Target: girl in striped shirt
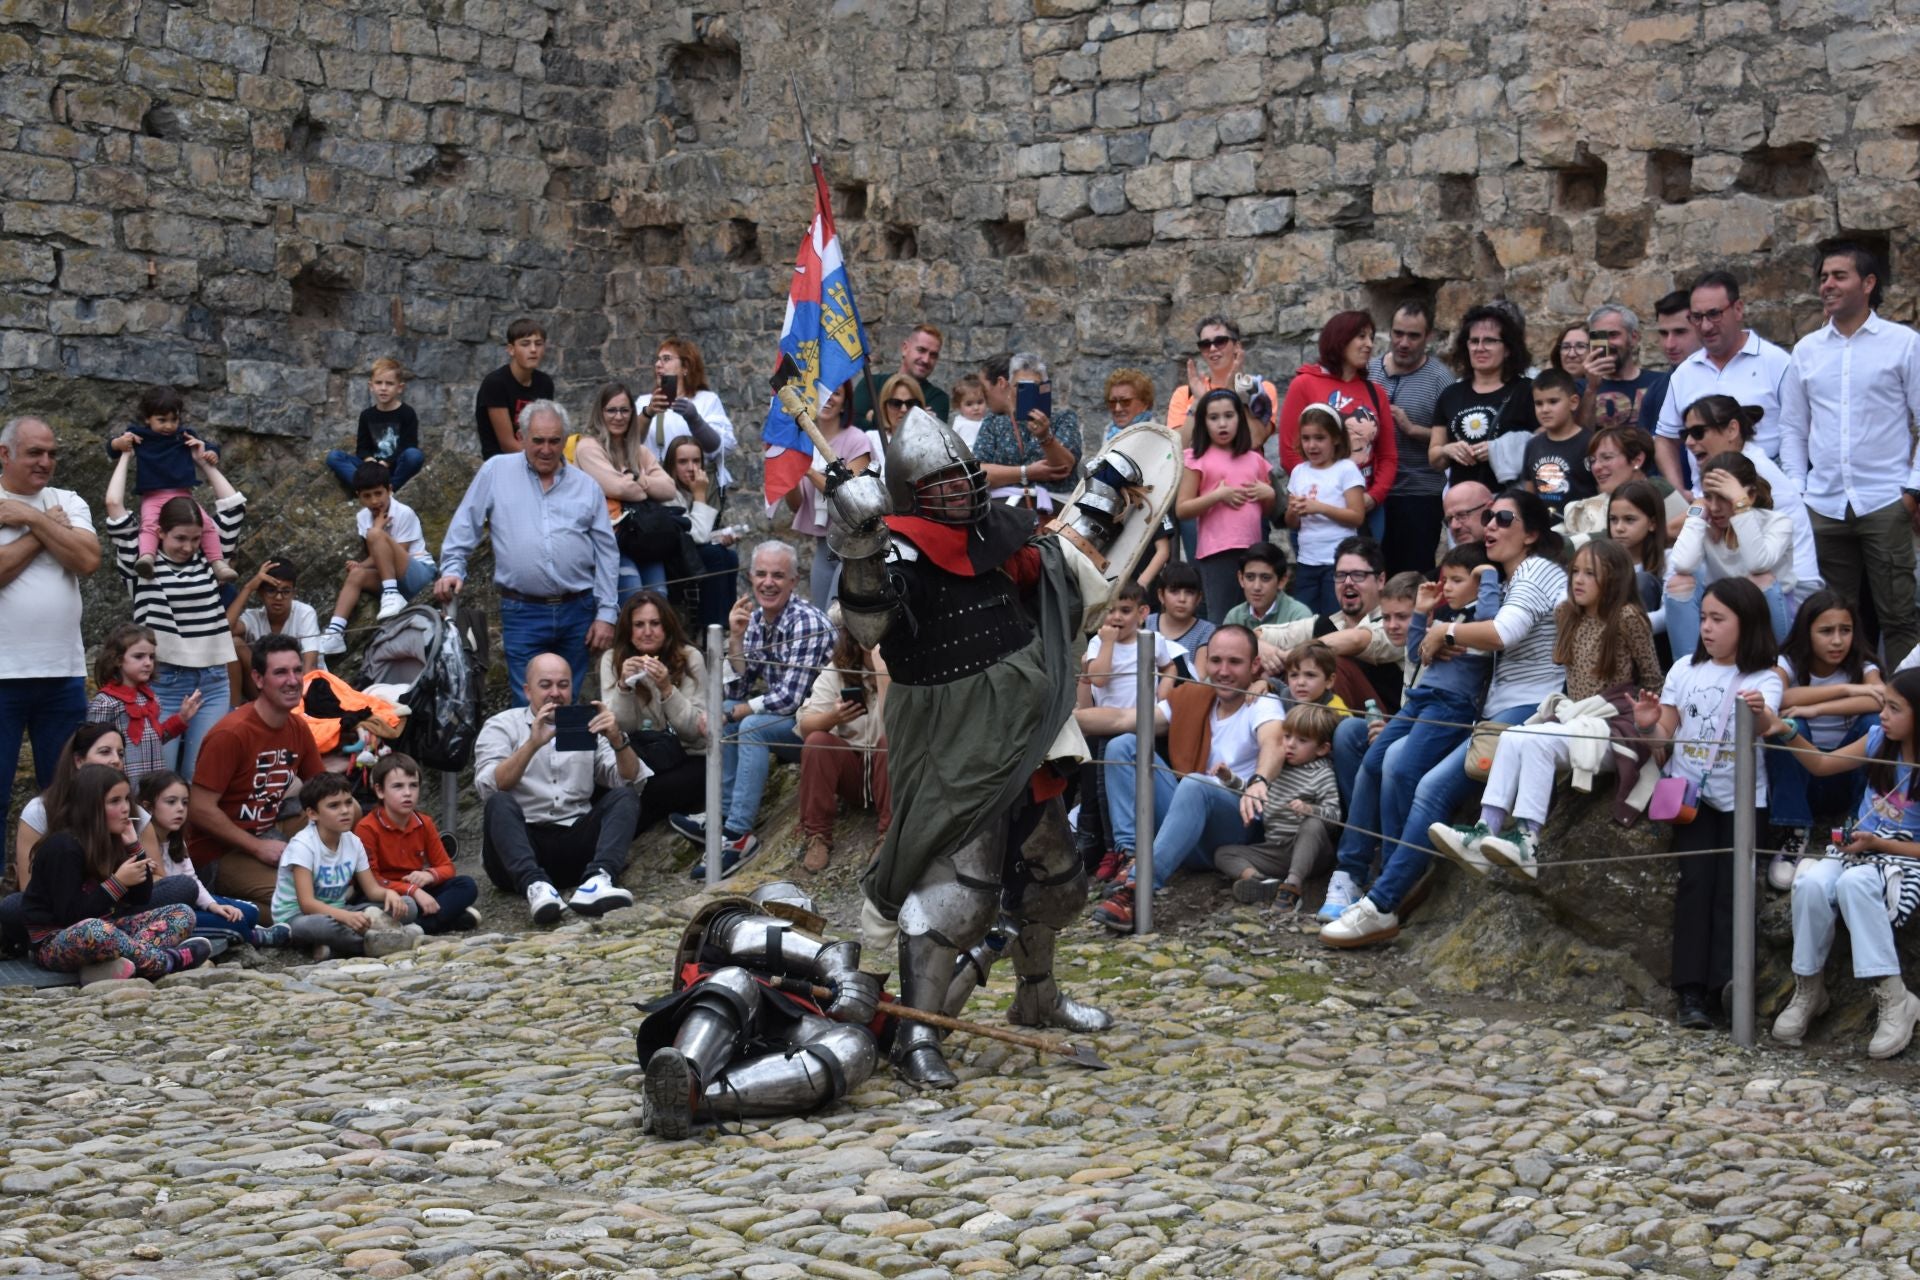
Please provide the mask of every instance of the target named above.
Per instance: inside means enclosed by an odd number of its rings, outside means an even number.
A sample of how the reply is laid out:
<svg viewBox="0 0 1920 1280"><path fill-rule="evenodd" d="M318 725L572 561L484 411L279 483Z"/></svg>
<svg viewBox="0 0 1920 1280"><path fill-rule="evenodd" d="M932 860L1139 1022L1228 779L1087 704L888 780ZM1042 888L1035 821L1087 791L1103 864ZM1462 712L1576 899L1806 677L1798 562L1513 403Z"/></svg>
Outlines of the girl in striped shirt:
<svg viewBox="0 0 1920 1280"><path fill-rule="evenodd" d="M106 531L112 543L116 565L132 594L134 621L155 633L158 664L151 681L163 718L180 713L190 694L199 691L203 702L188 718L185 735L167 744L167 765L190 779L201 741L230 707L227 665L237 657L213 570L201 549L202 511L191 498L169 500L159 511L160 550L151 579L138 575L139 519L125 504L129 454L122 453L115 467L105 495ZM231 559L245 517L245 501L195 440L188 446L215 499L210 515L227 558Z"/></svg>

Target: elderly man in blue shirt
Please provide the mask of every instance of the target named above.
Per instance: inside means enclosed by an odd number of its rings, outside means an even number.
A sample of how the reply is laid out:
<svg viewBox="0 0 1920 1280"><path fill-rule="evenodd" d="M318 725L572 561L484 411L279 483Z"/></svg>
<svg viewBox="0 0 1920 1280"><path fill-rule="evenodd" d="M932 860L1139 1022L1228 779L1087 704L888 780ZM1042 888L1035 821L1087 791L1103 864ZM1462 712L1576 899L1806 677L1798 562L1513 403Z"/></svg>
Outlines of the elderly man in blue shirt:
<svg viewBox="0 0 1920 1280"><path fill-rule="evenodd" d="M570 424L566 409L551 400L539 400L524 406L518 421L525 452L499 455L482 463L449 525L441 550L442 577L435 582L434 595L444 603L461 590L469 557L486 529L491 533L495 584L500 596L501 634L514 706L527 706L524 689L526 665L532 656L549 651L567 659L577 689L585 678L589 650L600 651L611 645L618 602L616 591L618 553L601 487L586 473L565 463L563 455Z"/></svg>

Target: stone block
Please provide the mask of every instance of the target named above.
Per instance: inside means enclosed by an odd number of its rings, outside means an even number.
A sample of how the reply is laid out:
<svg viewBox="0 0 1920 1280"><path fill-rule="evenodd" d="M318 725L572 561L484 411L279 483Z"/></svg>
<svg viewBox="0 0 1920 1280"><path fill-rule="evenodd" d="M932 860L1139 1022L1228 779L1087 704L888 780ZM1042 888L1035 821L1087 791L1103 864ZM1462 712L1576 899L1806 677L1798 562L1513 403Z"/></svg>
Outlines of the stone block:
<svg viewBox="0 0 1920 1280"><path fill-rule="evenodd" d="M84 34L114 39L125 39L134 35L135 23L140 11L140 0L67 0L65 7L65 23L68 29Z"/></svg>
<svg viewBox="0 0 1920 1280"><path fill-rule="evenodd" d="M1209 117L1183 119L1172 123L1154 126L1150 136L1150 150L1153 157L1165 159L1197 159L1212 155L1218 149L1218 132L1216 122Z"/></svg>
<svg viewBox="0 0 1920 1280"><path fill-rule="evenodd" d="M55 299L48 306L48 327L54 334L102 336L121 333L126 324L126 306L116 299Z"/></svg>
<svg viewBox="0 0 1920 1280"><path fill-rule="evenodd" d="M467 105L473 109L497 111L512 115L520 114L522 101L522 86L520 81L512 76L474 74L467 79Z"/></svg>
<svg viewBox="0 0 1920 1280"><path fill-rule="evenodd" d="M0 228L12 235L37 237L46 236L63 236L89 245L102 246L112 245L114 239L113 216L105 211L66 204L47 204L31 202L13 202L0 207Z"/></svg>
<svg viewBox="0 0 1920 1280"><path fill-rule="evenodd" d="M220 232L217 225L207 220L167 213L147 212L126 216L123 226L126 247L133 250L183 257L197 256L206 250L208 246L219 242Z"/></svg>
<svg viewBox="0 0 1920 1280"><path fill-rule="evenodd" d="M1174 0L1157 0L1144 6L1141 15L1142 28L1151 31L1172 31L1181 27L1186 16L1185 5Z"/></svg>
<svg viewBox="0 0 1920 1280"><path fill-rule="evenodd" d="M170 341L155 339L131 339L122 334L110 341L81 339L67 343L62 353L62 366L69 375L132 383L169 383L186 389L201 385L198 353L193 348Z"/></svg>
<svg viewBox="0 0 1920 1280"><path fill-rule="evenodd" d="M75 191L75 171L73 165L62 159L0 152L0 191L6 198L42 201L62 201L71 199Z"/></svg>
<svg viewBox="0 0 1920 1280"><path fill-rule="evenodd" d="M1306 144L1294 144L1275 151L1269 151L1259 166L1260 185L1263 190L1297 192L1311 189L1332 180L1332 153L1325 148Z"/></svg>
<svg viewBox="0 0 1920 1280"><path fill-rule="evenodd" d="M1133 127L1140 123L1141 92L1137 85L1109 85L1101 88L1095 93L1094 122L1098 127L1112 129Z"/></svg>
<svg viewBox="0 0 1920 1280"><path fill-rule="evenodd" d="M59 287L70 294L101 296L131 292L146 285L145 259L137 255L112 250L92 249L68 250L62 253L59 264ZM51 280L52 255L49 249L44 264L47 274L41 275L42 262L37 254L26 257L25 266L35 272L31 279ZM0 258L0 278L4 278L7 260ZM8 246L20 242L0 242Z"/></svg>
<svg viewBox="0 0 1920 1280"><path fill-rule="evenodd" d="M1084 248L1092 249L1132 247L1151 243L1154 231L1152 214L1135 211L1110 217L1091 217L1079 219L1071 225L1074 242Z"/></svg>
<svg viewBox="0 0 1920 1280"><path fill-rule="evenodd" d="M1188 204L1192 201L1191 165L1187 163L1153 164L1126 174L1125 189L1129 201L1137 210L1152 211Z"/></svg>
<svg viewBox="0 0 1920 1280"><path fill-rule="evenodd" d="M1108 157L1106 137L1099 135L1072 137L1062 144L1062 165L1068 172L1077 173L1097 172L1106 166Z"/></svg>
<svg viewBox="0 0 1920 1280"><path fill-rule="evenodd" d="M1773 122L1767 133L1768 145L1783 147L1803 143L1825 143L1842 134L1846 126L1846 102L1824 94L1782 96L1776 103Z"/></svg>
<svg viewBox="0 0 1920 1280"><path fill-rule="evenodd" d="M55 254L50 247L21 240L0 240L0 283L50 283L54 280L57 269Z"/></svg>
<svg viewBox="0 0 1920 1280"><path fill-rule="evenodd" d="M145 179L137 170L123 166L96 164L82 167L78 172L75 199L83 204L109 209L136 209L146 207L148 195Z"/></svg>
<svg viewBox="0 0 1920 1280"><path fill-rule="evenodd" d="M0 74L10 74L22 71L30 65L33 55L32 47L23 39L17 35L6 33L0 33Z"/></svg>
<svg viewBox="0 0 1920 1280"><path fill-rule="evenodd" d="M1015 173L1021 177L1037 177L1059 172L1062 164L1063 153L1061 144L1050 142L1020 148L1015 157Z"/></svg>
<svg viewBox="0 0 1920 1280"><path fill-rule="evenodd" d="M389 24L389 48L394 54L436 56L440 51L436 30L436 24L425 19L401 16L393 18Z"/></svg>
<svg viewBox="0 0 1920 1280"><path fill-rule="evenodd" d="M1057 175L1040 179L1035 206L1041 215L1061 222L1079 217L1091 211L1089 203L1089 178L1077 175Z"/></svg>
<svg viewBox="0 0 1920 1280"><path fill-rule="evenodd" d="M462 102L465 98L465 68L455 63L416 58L412 62L407 98L415 103Z"/></svg>
<svg viewBox="0 0 1920 1280"><path fill-rule="evenodd" d="M1691 43L1700 31L1700 16L1694 12L1681 12L1630 19L1619 31L1618 37L1627 47L1640 49Z"/></svg>
<svg viewBox="0 0 1920 1280"><path fill-rule="evenodd" d="M1416 174L1469 174L1477 172L1480 166L1479 135L1476 130L1464 127L1455 127L1421 135L1414 140L1412 154L1412 172Z"/></svg>
<svg viewBox="0 0 1920 1280"><path fill-rule="evenodd" d="M1093 213L1104 216L1124 213L1127 207L1124 176L1119 174L1108 174L1093 178L1089 184L1088 203Z"/></svg>
<svg viewBox="0 0 1920 1280"><path fill-rule="evenodd" d="M1104 81L1119 81L1140 79L1154 70L1159 38L1151 34L1142 33L1105 41L1100 48L1100 75Z"/></svg>
<svg viewBox="0 0 1920 1280"><path fill-rule="evenodd" d="M254 28L212 21L201 17L184 7L175 6L168 9L165 31L165 47L199 58L228 65L241 72L258 72L263 69L270 42L268 34Z"/></svg>
<svg viewBox="0 0 1920 1280"><path fill-rule="evenodd" d="M1292 223L1294 199L1287 197L1253 197L1231 200L1227 203L1223 234L1232 237L1267 236L1280 234Z"/></svg>
<svg viewBox="0 0 1920 1280"><path fill-rule="evenodd" d="M1091 129L1094 123L1095 95L1091 89L1070 93L1053 95L1047 99L1048 125L1054 132L1070 135Z"/></svg>
<svg viewBox="0 0 1920 1280"><path fill-rule="evenodd" d="M271 361L229 359L226 363L226 390L233 394L257 398L298 401L308 404L320 403L325 400L328 374L325 370Z"/></svg>
<svg viewBox="0 0 1920 1280"><path fill-rule="evenodd" d="M140 89L124 85L76 85L69 89L65 97L67 117L73 124L134 131L141 129L143 118L153 99Z"/></svg>
<svg viewBox="0 0 1920 1280"><path fill-rule="evenodd" d="M1920 142L1906 139L1881 139L1860 143L1855 152L1855 166L1860 177L1869 179L1899 181L1912 181L1920 177Z"/></svg>
<svg viewBox="0 0 1920 1280"><path fill-rule="evenodd" d="M54 335L12 329L0 332L0 369L53 369L59 367L59 339Z"/></svg>
<svg viewBox="0 0 1920 1280"><path fill-rule="evenodd" d="M1908 228L1920 223L1920 191L1913 184L1865 180L1841 186L1838 198L1838 215L1841 225L1858 230L1891 230Z"/></svg>
<svg viewBox="0 0 1920 1280"><path fill-rule="evenodd" d="M1339 246L1334 257L1345 278L1360 280L1378 280L1394 278L1401 274L1402 255L1397 245L1390 241L1375 239L1349 241Z"/></svg>
<svg viewBox="0 0 1920 1280"><path fill-rule="evenodd" d="M1258 189L1256 156L1248 150L1218 156L1193 166L1193 191L1200 196L1238 196L1250 194Z"/></svg>

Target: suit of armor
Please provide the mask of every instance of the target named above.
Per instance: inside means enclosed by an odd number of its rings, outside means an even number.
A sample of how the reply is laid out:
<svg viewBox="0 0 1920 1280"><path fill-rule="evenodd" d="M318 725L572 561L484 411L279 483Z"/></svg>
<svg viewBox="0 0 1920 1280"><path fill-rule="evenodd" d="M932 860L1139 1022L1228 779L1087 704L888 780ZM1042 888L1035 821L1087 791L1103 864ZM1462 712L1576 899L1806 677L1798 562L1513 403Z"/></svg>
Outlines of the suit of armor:
<svg viewBox="0 0 1920 1280"><path fill-rule="evenodd" d="M886 711L896 797L907 787L902 751L939 752L937 766L919 769L918 787L951 793L945 808L931 800L932 821L903 820L901 809L865 882L870 902L898 920L900 1000L917 1008L955 1014L1001 950L979 945L1004 909L1008 946L1021 985L1009 1015L1015 1024L1097 1031L1111 1025L1110 1017L1061 993L1052 974L1056 930L1077 917L1086 897L1086 875L1047 771L1036 772L1052 739L1070 719L1083 597L1071 559L1109 546L1128 509L1128 457L1097 460L1083 493L1060 522L1071 541L1037 537L1029 512L988 502L985 475L965 444L933 416L914 409L888 446L885 492L871 473L830 481L831 544L844 563L839 597L844 623L857 639L880 650L893 683ZM907 1081L926 1088L957 1083L931 1027L900 1026L892 1059ZM1072 617L1072 646L1050 639L1042 662L1038 617ZM991 706L1026 719L995 734L993 726L961 727ZM1003 770L990 785L969 782L992 767Z"/></svg>
<svg viewBox="0 0 1920 1280"><path fill-rule="evenodd" d="M637 1050L644 1073L645 1126L664 1139L687 1138L695 1122L802 1114L845 1096L869 1077L875 1064L879 979L859 971L860 947L853 941L826 941L806 895L788 883L760 887L750 898L722 898L697 915L682 941L672 995L651 1004L637 1034ZM811 995L812 987L825 986L835 994L823 1009Z"/></svg>

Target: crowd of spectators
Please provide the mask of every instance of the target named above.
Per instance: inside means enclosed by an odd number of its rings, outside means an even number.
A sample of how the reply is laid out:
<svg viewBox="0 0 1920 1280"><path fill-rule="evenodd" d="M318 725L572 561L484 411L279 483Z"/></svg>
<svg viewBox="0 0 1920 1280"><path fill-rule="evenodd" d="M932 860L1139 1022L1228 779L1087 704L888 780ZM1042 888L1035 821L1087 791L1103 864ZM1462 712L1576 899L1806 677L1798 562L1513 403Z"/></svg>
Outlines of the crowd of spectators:
<svg viewBox="0 0 1920 1280"><path fill-rule="evenodd" d="M886 440L915 409L948 418L982 465L992 498L1047 519L1079 480L1084 454L1127 426L1158 421L1179 437L1185 478L1152 555L1088 645L1076 715L1093 751L1072 782L1076 833L1102 891L1093 920L1130 930L1136 770L1152 761L1156 891L1184 870L1224 873L1237 900L1319 913L1323 942L1343 949L1389 941L1422 899L1436 853L1472 873L1537 877L1556 859L1544 823L1555 788L1611 773L1615 821L1670 821L1677 852L1724 848L1733 824L1731 708L1743 699L1788 752L1766 752L1757 799L1777 826L1769 883L1793 895L1799 991L1776 1033L1795 1041L1825 1004L1820 972L1837 918L1855 934L1855 973L1883 984L1874 1053L1899 1051L1920 1019L1889 940L1920 891L1896 860L1920 855L1906 817L1915 782L1916 531L1920 337L1879 314L1886 268L1858 244L1829 244L1813 275L1826 323L1784 347L1748 328L1739 279L1713 270L1655 303L1652 330L1617 300L1559 327L1539 369L1521 310L1500 297L1465 309L1442 356L1429 303L1334 314L1291 377L1261 375L1234 320L1209 314L1162 413L1152 377L1131 365L1107 371L1100 438L1085 433L1038 352L1012 351L938 387L943 334L921 323L901 339L898 368L832 390L819 423L852 469L884 467ZM785 527L754 546L741 595L734 527L721 528L738 440L697 347L677 337L658 346L651 388L610 380L571 411L546 372L542 324L518 319L474 399L479 465L435 555L400 491L428 463L400 364L374 361L354 447L325 461L356 503L353 558L324 625L289 561L265 560L235 588L248 508L172 388L151 387L105 441L114 464L100 532L129 594L125 620L101 644L89 703L78 586L104 559L88 501L52 485L59 445L43 420L14 419L0 438L0 755L30 742L40 794L19 818L0 930L44 964L110 977L201 963L206 932L346 953L476 922L474 888L418 806L420 767L393 754L343 793L301 713L302 689L342 652L364 598L377 628L426 594L451 601L487 539L511 706L484 723L472 767L485 814L480 866L539 922L618 908L633 835L662 821L703 846L705 761L720 752L723 876L759 852L760 806L777 763L798 766L801 868L827 868L842 805L889 819L884 662L840 629L821 468L788 497ZM1710 1026L1731 968L1731 859L1679 859L1672 967L1683 1025ZM1154 740L1136 733L1136 636L1155 633ZM711 622L726 629L725 670L710 670L695 640ZM707 723L707 688L722 681L723 723Z"/></svg>

